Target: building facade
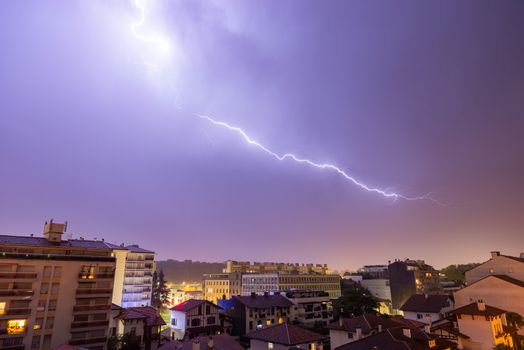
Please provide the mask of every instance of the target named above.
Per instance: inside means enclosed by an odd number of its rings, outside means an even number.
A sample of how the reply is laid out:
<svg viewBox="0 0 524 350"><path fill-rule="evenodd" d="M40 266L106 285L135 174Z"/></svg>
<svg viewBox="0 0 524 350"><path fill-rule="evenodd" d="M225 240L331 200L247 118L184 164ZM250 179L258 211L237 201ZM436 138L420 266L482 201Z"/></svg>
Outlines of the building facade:
<svg viewBox="0 0 524 350"><path fill-rule="evenodd" d="M326 325L333 320L333 308L330 296L327 292L301 291L291 291L292 292L281 293L293 303L290 312L290 322L299 324L306 327L311 328Z"/></svg>
<svg viewBox="0 0 524 350"><path fill-rule="evenodd" d="M111 248L104 241L72 240L64 240L63 236L67 225L51 222L44 225L44 237L0 236L0 348L13 350L32 349L46 350L65 343L89 349L104 349L106 345L116 261Z"/></svg>
<svg viewBox="0 0 524 350"><path fill-rule="evenodd" d="M226 261L226 266L223 270L224 273L230 273L234 272L245 273L279 273L302 274L330 274L331 272L326 264L309 264L287 263L265 262L245 262L230 260Z"/></svg>
<svg viewBox="0 0 524 350"><path fill-rule="evenodd" d="M235 272L230 273L212 274L205 274L203 277L204 299L216 304L221 299L229 299L233 296L241 295L241 291L242 277L241 273Z"/></svg>
<svg viewBox="0 0 524 350"><path fill-rule="evenodd" d="M222 330L220 323L219 312L219 307L211 302L203 300L194 300L193 299L184 302L171 308L170 325L172 338L179 340L187 339L191 339L199 336L216 334Z"/></svg>

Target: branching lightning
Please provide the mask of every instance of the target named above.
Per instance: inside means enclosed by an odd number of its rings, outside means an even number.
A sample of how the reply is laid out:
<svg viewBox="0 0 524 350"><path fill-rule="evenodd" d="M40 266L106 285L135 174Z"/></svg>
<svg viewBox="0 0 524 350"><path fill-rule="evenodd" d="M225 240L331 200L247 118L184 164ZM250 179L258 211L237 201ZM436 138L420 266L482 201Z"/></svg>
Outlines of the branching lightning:
<svg viewBox="0 0 524 350"><path fill-rule="evenodd" d="M428 194L412 197L388 190L372 187L358 180L336 165L327 163L318 163L306 158L302 158L292 153L286 153L280 154L273 151L255 140L239 127L231 125L225 122L216 120L206 115L194 114L193 115L214 125L222 127L239 135L246 143L255 147L279 161L284 161L288 160L307 165L319 169L332 171L351 183L368 192L374 193L394 201L401 199L412 201L419 200L428 200L441 205L445 205L433 198ZM163 37L158 35L152 36L147 36L141 33L138 29L145 24L145 6L138 0L132 0L133 4L140 10L140 19L132 24L132 33L138 39L156 46L164 51L169 50L169 41ZM148 67L157 70L156 64L144 60L144 64ZM178 104L178 95L174 104L179 110L183 110Z"/></svg>

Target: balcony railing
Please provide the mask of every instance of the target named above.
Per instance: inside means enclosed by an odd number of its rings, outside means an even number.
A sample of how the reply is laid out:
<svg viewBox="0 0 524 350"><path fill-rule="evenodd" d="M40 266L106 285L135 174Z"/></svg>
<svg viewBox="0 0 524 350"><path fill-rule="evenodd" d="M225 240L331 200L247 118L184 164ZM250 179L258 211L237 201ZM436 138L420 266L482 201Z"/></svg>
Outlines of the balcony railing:
<svg viewBox="0 0 524 350"><path fill-rule="evenodd" d="M73 339L69 341L69 344L72 345L81 345L88 344L101 343L105 343L107 339L106 337L96 337L98 338L93 338L77 339Z"/></svg>
<svg viewBox="0 0 524 350"><path fill-rule="evenodd" d="M25 290L21 289L17 290L7 289L0 289L0 296L33 296L34 292L33 290Z"/></svg>
<svg viewBox="0 0 524 350"><path fill-rule="evenodd" d="M78 279L113 279L114 277L114 273L110 272L112 273L100 273L96 274L84 273L80 273L78 277L80 278Z"/></svg>
<svg viewBox="0 0 524 350"><path fill-rule="evenodd" d="M80 328L93 327L106 326L110 323L109 322L108 320L104 321L90 321L78 322L74 322L71 324L71 328Z"/></svg>
<svg viewBox="0 0 524 350"><path fill-rule="evenodd" d="M78 288L76 292L77 295L83 295L102 294L110 294L112 293L112 289L110 288Z"/></svg>
<svg viewBox="0 0 524 350"><path fill-rule="evenodd" d="M0 279L34 279L38 278L36 273L16 272L0 272Z"/></svg>
<svg viewBox="0 0 524 350"><path fill-rule="evenodd" d="M1 316L7 315L8 316L15 315L19 316L20 315L30 315L32 310L29 308L14 308L6 310L5 311Z"/></svg>
<svg viewBox="0 0 524 350"><path fill-rule="evenodd" d="M110 305L77 305L73 307L73 311L76 312L91 311L104 310L108 310L110 309Z"/></svg>

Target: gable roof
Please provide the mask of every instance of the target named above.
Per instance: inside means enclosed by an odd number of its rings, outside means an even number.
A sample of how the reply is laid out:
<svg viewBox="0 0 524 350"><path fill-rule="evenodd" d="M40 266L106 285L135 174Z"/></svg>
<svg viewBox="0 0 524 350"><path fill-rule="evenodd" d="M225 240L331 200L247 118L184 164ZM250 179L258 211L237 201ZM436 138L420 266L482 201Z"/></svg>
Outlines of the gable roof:
<svg viewBox="0 0 524 350"><path fill-rule="evenodd" d="M472 315L493 316L497 316L506 313L506 311L501 309L484 304L484 309L480 309L480 303L472 303L467 305L463 306L452 311L454 314L461 315Z"/></svg>
<svg viewBox="0 0 524 350"><path fill-rule="evenodd" d="M349 319L345 318L342 321L342 325L340 325L340 321L336 321L329 324L326 328L334 330L341 330L349 332L356 332L356 328L361 328L364 334L369 334L373 330L378 330L378 326L381 325L383 329L399 327L402 325L398 322L394 321L393 318L386 318L378 316L371 314L367 314Z"/></svg>
<svg viewBox="0 0 524 350"><path fill-rule="evenodd" d="M245 296L234 296L233 299L241 303L247 307L252 308L260 308L258 309L273 307L289 307L294 304L289 300L280 294L274 295L267 295Z"/></svg>
<svg viewBox="0 0 524 350"><path fill-rule="evenodd" d="M140 319L145 320L147 326L161 326L165 325L165 322L159 314L159 313L155 308L148 306L143 306L145 307L140 307L124 308L115 318L126 321L131 320L138 320Z"/></svg>
<svg viewBox="0 0 524 350"><path fill-rule="evenodd" d="M158 350L192 350L193 344L197 340L200 344L200 350L210 350L208 343L211 338L213 341L213 346L212 350L245 350L234 338L227 334L224 333L211 336L205 336L197 337L191 340L185 342L175 341L170 342L158 348Z"/></svg>
<svg viewBox="0 0 524 350"><path fill-rule="evenodd" d="M440 312L443 308L450 307L449 301L451 298L447 295L430 295L414 294L401 306L400 310L404 311L419 312L436 313Z"/></svg>
<svg viewBox="0 0 524 350"><path fill-rule="evenodd" d="M173 311L187 312L190 310L194 309L194 308L204 304L209 304L215 307L220 309L221 307L211 302L206 300L194 299L190 299L188 300L183 302L169 309Z"/></svg>
<svg viewBox="0 0 524 350"><path fill-rule="evenodd" d="M291 346L296 345L320 341L328 338L328 336L324 335L293 325L286 323L276 325L255 331L246 335L247 338L257 340Z"/></svg>
<svg viewBox="0 0 524 350"><path fill-rule="evenodd" d="M449 348L454 349L456 345L450 341L427 334L419 330L410 329L411 337L406 336L402 328L397 328L395 329L390 329L338 347L334 350L444 350ZM435 340L436 345L430 349L429 344L429 340Z"/></svg>
<svg viewBox="0 0 524 350"><path fill-rule="evenodd" d="M458 291L456 292L459 292L468 288L469 287L474 285L489 278L496 278L503 281L507 282L520 287L524 288L524 281L519 280L506 275L502 275L494 274L493 275L489 275L482 278L470 284Z"/></svg>

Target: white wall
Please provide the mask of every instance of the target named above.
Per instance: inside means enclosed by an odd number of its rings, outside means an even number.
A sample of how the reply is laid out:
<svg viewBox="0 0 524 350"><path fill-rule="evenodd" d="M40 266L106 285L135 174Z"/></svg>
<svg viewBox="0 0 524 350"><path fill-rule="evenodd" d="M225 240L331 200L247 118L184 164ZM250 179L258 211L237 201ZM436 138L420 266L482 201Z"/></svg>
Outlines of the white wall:
<svg viewBox="0 0 524 350"><path fill-rule="evenodd" d="M186 323L186 315L184 312L172 310L171 313L169 325L171 330L171 334L175 333L175 339L183 339L185 335ZM173 320L175 319L176 321L176 325L173 325Z"/></svg>

